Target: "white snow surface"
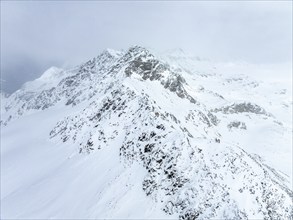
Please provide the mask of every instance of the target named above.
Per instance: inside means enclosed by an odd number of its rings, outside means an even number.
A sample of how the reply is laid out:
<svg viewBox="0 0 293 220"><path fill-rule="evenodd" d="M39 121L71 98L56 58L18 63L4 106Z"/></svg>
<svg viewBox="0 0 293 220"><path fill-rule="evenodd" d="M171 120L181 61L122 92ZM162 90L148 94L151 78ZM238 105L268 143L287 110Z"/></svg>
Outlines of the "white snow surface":
<svg viewBox="0 0 293 220"><path fill-rule="evenodd" d="M124 52L108 49L88 62L69 70L52 67L39 78L26 84L8 97L1 94L1 219L188 219L292 219L292 82L290 66L264 65L255 65L244 63L219 63L187 55L181 50L155 56L145 48L135 46Z"/></svg>

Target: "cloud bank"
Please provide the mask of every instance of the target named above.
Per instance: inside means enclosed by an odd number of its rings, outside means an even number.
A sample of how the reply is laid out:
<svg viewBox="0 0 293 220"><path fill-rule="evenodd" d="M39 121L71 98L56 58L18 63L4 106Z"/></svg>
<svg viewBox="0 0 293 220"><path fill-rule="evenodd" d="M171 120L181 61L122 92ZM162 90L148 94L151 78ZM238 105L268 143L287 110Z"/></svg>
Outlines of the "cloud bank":
<svg viewBox="0 0 293 220"><path fill-rule="evenodd" d="M52 65L61 67L76 65L99 54L104 48L123 49L136 44L152 48L161 51L174 48L180 48L195 55L221 61L236 61L240 60L252 63L273 63L292 62L292 2L280 1L255 1L241 2L237 1L227 2L223 1L167 2L145 1L141 2L131 1L120 2L80 1L20 1L6 2L1 1L1 68L2 90L12 92L19 88L24 82L35 78Z"/></svg>

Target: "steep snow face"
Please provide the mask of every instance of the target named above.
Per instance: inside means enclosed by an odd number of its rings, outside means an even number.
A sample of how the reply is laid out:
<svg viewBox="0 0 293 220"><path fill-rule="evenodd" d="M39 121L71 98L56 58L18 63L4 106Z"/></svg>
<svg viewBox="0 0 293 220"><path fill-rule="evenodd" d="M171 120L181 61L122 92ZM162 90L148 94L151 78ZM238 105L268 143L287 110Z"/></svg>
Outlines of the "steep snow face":
<svg viewBox="0 0 293 220"><path fill-rule="evenodd" d="M63 70L56 67L51 67L42 74L42 76L35 80L30 82L25 83L22 88L23 90L30 91L40 91L44 90L49 89L57 85L62 78L62 77L66 77L65 73L63 76Z"/></svg>
<svg viewBox="0 0 293 220"><path fill-rule="evenodd" d="M292 99L289 85L279 84L272 87L270 82L255 80L243 74L232 73L237 69L184 55L184 51L161 56L155 55L145 48L134 46L124 53L108 49L95 58L71 70L48 69L41 78L29 83L6 99L1 117L1 218L79 218L200 219L288 219L292 218L292 136Z"/></svg>

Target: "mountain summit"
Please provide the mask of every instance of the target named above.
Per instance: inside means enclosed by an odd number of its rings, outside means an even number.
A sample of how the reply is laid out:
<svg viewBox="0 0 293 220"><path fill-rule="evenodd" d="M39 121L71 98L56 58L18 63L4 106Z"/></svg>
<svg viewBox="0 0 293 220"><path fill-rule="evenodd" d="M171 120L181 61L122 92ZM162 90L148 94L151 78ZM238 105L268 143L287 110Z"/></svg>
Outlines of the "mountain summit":
<svg viewBox="0 0 293 220"><path fill-rule="evenodd" d="M1 97L1 145L1 218L47 218L88 219L92 218L181 219L289 219L293 217L292 207L292 162L291 157L292 131L290 89L287 85L255 80L247 75L235 73L228 65L217 65L210 61L184 56L177 60L174 54L158 56L144 47L134 46L124 52L108 49L89 61L69 70L52 67L39 78L26 84L19 90L7 97Z"/></svg>

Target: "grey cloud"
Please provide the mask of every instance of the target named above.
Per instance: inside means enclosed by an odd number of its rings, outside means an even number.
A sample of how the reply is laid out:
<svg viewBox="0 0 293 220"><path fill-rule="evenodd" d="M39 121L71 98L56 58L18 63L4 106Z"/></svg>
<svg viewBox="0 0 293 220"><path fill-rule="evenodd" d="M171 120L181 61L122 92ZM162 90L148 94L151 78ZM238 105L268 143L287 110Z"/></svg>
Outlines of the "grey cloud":
<svg viewBox="0 0 293 220"><path fill-rule="evenodd" d="M100 51L106 48L121 49L137 44L163 51L168 49L179 48L196 55L218 60L244 60L248 62L258 63L291 62L292 58L292 2L255 1L243 2L235 1L229 2L221 1L169 2L127 1L123 2L113 1L107 2L101 1L43 1L22 1L5 2L1 1L1 78L6 81L2 89L11 92L18 88L21 83L39 76L49 66L75 65L97 55Z"/></svg>

